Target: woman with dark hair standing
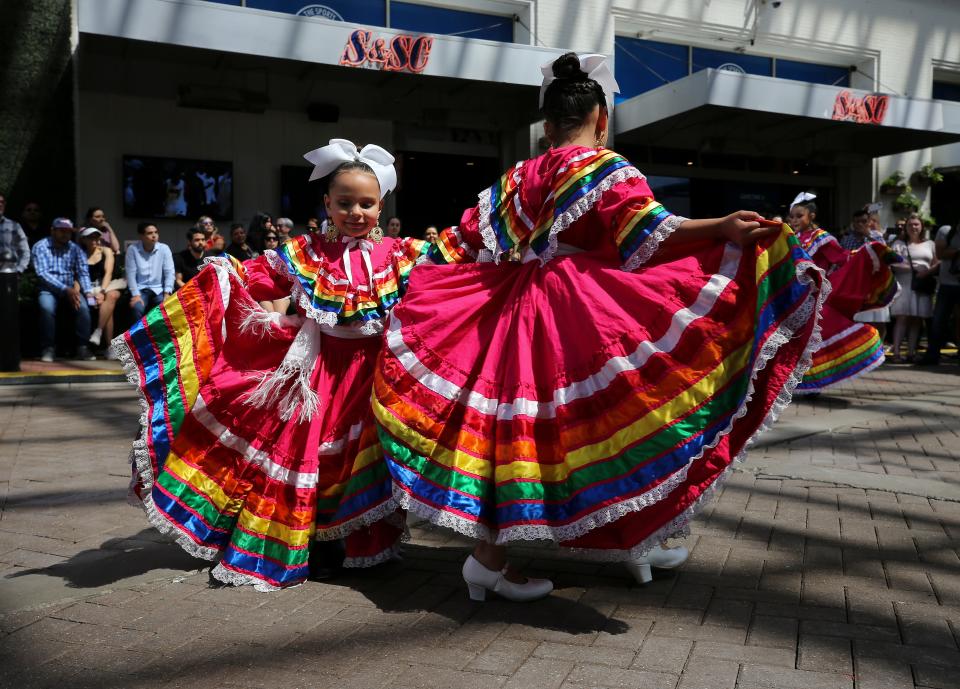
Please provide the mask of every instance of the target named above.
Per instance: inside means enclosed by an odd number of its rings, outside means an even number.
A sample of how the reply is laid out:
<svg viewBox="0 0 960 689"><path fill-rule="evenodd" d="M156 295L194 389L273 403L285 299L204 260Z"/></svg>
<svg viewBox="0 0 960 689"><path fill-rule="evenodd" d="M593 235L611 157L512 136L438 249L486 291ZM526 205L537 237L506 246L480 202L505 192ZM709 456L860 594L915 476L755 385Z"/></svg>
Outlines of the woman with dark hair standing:
<svg viewBox="0 0 960 689"><path fill-rule="evenodd" d="M248 225L247 232L247 239L253 247L258 253L262 253L265 249L264 242L264 235L269 231L274 231L273 221L271 216L264 212L256 212Z"/></svg>
<svg viewBox="0 0 960 689"><path fill-rule="evenodd" d="M392 313L375 381L373 407L398 503L436 524L449 527L479 542L462 569L472 599L483 599L489 590L513 600L530 600L550 593L550 581L526 579L507 565L504 546L516 542L547 539L588 558L623 561L639 582L650 581L652 567L677 567L687 558L686 548L663 548L664 539L682 532L752 439L789 401L815 346L822 276L782 223L772 227L755 212L740 211L721 218L694 221L672 214L654 199L643 173L606 146L616 84L604 57L567 54L544 68L541 104L551 151L513 166L464 213L459 227L446 229L430 253L436 264L416 268L403 301Z"/></svg>

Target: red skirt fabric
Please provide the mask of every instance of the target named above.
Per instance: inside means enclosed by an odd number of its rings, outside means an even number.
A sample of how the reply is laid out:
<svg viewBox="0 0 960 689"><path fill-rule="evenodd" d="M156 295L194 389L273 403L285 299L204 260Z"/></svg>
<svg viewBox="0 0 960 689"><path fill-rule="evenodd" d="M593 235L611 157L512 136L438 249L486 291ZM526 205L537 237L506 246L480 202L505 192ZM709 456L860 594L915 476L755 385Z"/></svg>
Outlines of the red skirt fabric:
<svg viewBox="0 0 960 689"><path fill-rule="evenodd" d="M148 315L117 342L128 371L142 393L145 432L135 447L138 491L152 523L196 556L220 560L213 575L226 582L270 589L301 583L308 575L308 556L312 539L346 539L348 566L369 566L395 555L403 525L392 501L389 476L383 466L369 402L376 356L382 343L379 337L346 339L319 332L319 351L310 369L309 385L320 403L310 420L283 420L274 405L254 406L248 401L263 379L277 371L303 325L303 318L284 319L265 328L249 328L244 321L259 308L245 290L238 276L221 266L209 266L190 284Z"/></svg>
<svg viewBox="0 0 960 689"><path fill-rule="evenodd" d="M435 523L499 543L546 539L598 558L625 559L682 530L752 438L789 400L816 347L822 273L812 265L791 231L747 249L715 242L662 251L636 272L623 272L605 257L582 252L546 262L431 266L415 269L404 301L393 312L375 381L373 407L399 503Z"/></svg>

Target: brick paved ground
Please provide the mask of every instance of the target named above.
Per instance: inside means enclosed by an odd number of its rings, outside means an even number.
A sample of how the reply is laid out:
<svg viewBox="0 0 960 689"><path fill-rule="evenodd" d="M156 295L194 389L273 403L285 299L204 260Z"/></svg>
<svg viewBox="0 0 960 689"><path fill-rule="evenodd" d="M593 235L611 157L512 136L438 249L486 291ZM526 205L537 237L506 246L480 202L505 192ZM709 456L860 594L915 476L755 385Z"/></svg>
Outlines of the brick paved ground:
<svg viewBox="0 0 960 689"><path fill-rule="evenodd" d="M871 689L960 686L960 376L955 365L939 371L885 367L861 382L789 408L781 425L760 445L694 527L691 558L679 573L638 588L620 568L562 559L544 548L516 549L514 559L531 572L551 575L559 588L552 597L534 604L470 603L457 573L467 545L443 531L416 526L403 563L270 595L244 589L209 589L203 566L153 535L141 514L123 504L128 473L124 460L135 425L136 404L125 386L0 387L0 687L352 687L573 688L595 687Z"/></svg>

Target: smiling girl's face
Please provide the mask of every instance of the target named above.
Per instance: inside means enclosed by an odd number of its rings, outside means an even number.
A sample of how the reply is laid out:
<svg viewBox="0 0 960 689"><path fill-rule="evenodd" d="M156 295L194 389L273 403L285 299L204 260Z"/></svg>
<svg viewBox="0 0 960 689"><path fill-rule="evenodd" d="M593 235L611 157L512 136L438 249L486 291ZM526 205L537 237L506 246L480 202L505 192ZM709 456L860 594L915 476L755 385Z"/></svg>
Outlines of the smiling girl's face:
<svg viewBox="0 0 960 689"><path fill-rule="evenodd" d="M340 230L341 234L352 237L364 237L378 222L383 204L381 199L378 181L375 175L359 170L345 170L331 180L328 192L323 198L329 220Z"/></svg>

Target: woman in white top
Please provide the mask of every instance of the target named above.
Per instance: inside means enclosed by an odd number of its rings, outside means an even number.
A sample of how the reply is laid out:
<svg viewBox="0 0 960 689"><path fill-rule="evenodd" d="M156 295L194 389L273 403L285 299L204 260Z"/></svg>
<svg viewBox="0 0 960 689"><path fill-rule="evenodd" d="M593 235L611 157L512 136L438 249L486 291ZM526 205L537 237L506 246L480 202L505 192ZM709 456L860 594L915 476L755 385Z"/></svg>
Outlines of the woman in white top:
<svg viewBox="0 0 960 689"><path fill-rule="evenodd" d="M893 363L902 363L901 347L904 336L909 328L908 351L908 359L912 360L915 356L922 320L932 316L932 294L927 294L916 291L913 284L915 275L918 280L934 274L939 264L935 251L935 243L927 238L922 221L917 214L911 214L907 221L905 231L906 240L896 240L892 248L905 259L902 263L891 265L900 287L900 292L891 305L890 310L895 319L893 342Z"/></svg>

